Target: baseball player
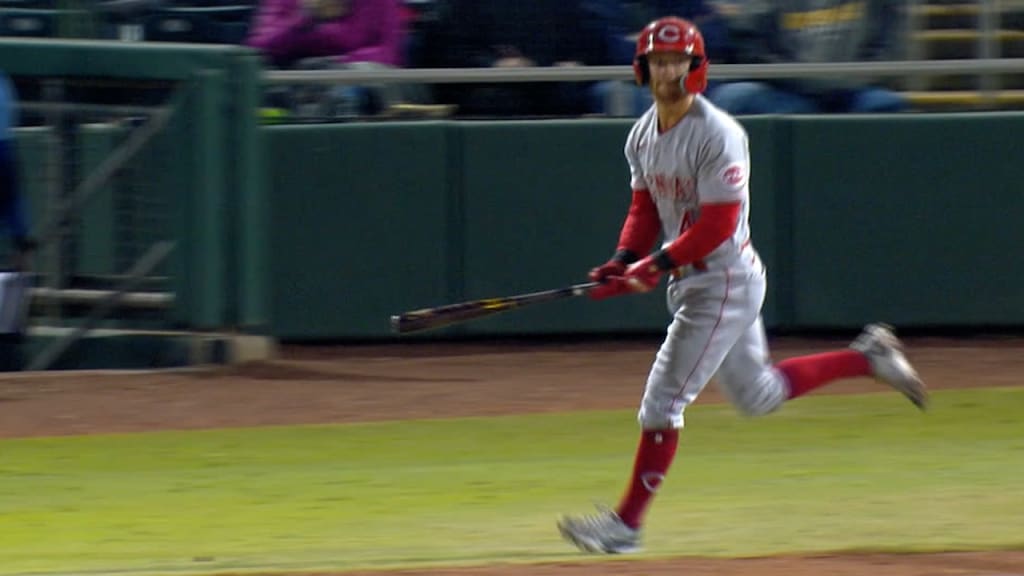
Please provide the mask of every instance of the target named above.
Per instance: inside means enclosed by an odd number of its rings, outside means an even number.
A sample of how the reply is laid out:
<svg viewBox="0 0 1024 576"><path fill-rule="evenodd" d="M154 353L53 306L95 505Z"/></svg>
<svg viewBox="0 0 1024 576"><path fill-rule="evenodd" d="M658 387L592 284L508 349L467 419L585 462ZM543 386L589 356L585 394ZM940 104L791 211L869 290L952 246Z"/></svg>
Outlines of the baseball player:
<svg viewBox="0 0 1024 576"><path fill-rule="evenodd" d="M649 85L655 104L635 122L625 144L633 194L614 257L589 272L592 279L603 282L589 294L596 299L652 290L668 275L667 303L673 317L647 379L638 415L642 430L631 478L618 506L588 515L561 518L557 524L562 536L585 552L622 553L638 549L644 514L673 461L684 412L714 375L726 395L740 411L751 416L769 414L783 403L839 378L872 376L903 393L921 410L927 406L927 389L902 352L902 345L886 325L869 324L849 348L770 363L761 311L766 291L765 269L752 243L748 221L750 164L747 135L739 123L700 95L707 83L708 61L702 36L693 23L673 16L652 21L639 35L634 63L636 82ZM660 248L650 254L660 232L664 237Z"/></svg>

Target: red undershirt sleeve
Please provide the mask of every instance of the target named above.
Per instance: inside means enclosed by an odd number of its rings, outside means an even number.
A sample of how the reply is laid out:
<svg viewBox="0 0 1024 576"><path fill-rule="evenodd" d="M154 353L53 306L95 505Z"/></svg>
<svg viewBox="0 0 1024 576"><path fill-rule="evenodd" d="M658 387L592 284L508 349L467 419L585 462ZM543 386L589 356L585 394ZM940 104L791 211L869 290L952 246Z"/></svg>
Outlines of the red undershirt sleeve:
<svg viewBox="0 0 1024 576"><path fill-rule="evenodd" d="M732 203L708 204L701 205L699 217L695 223L668 246L664 251L676 267L690 264L705 257L730 237L735 231L741 207L740 201Z"/></svg>
<svg viewBox="0 0 1024 576"><path fill-rule="evenodd" d="M617 254L630 254L626 263L630 263L640 257L649 253L653 247L661 230L661 224L657 209L647 189L633 190L632 201L625 221L622 228L617 248Z"/></svg>

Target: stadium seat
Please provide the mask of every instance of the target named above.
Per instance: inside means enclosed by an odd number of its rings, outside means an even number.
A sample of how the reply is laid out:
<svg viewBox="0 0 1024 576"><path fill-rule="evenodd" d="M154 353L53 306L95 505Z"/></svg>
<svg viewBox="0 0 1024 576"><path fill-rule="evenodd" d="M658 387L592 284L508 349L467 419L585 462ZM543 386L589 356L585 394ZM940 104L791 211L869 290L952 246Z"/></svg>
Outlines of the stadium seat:
<svg viewBox="0 0 1024 576"><path fill-rule="evenodd" d="M914 28L909 44L911 58L928 60L967 59L986 57L1024 57L1024 3L1020 0L1006 0L992 5L992 28L987 34L984 28L983 9L980 3L963 0L925 0L910 6ZM1024 73L989 74L984 77L970 73L958 73L906 78L898 82L914 109L924 111L957 111L1021 109L1024 105Z"/></svg>
<svg viewBox="0 0 1024 576"><path fill-rule="evenodd" d="M147 41L193 43L200 43L207 42L211 34L209 30L212 25L209 20L201 14L186 12L169 12L161 10L143 17L143 37Z"/></svg>
<svg viewBox="0 0 1024 576"><path fill-rule="evenodd" d="M912 108L919 111L936 112L968 111L973 110L1017 110L1024 109L1024 90L996 90L990 93L973 90L927 90L925 91L907 91L902 93L909 101Z"/></svg>
<svg viewBox="0 0 1024 576"><path fill-rule="evenodd" d="M57 10L31 9L0 9L0 36L15 37L52 37L56 35L58 14Z"/></svg>
<svg viewBox="0 0 1024 576"><path fill-rule="evenodd" d="M201 43L239 44L247 33L252 11L252 5L233 5L205 7L167 8L156 10L144 17L144 36L147 41Z"/></svg>

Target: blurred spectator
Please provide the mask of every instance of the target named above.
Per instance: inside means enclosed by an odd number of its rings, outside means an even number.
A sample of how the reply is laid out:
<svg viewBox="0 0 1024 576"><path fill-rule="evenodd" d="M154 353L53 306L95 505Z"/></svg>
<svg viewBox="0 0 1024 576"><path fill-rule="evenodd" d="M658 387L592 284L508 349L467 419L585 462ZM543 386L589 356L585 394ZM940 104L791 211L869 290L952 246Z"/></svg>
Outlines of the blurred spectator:
<svg viewBox="0 0 1024 576"><path fill-rule="evenodd" d="M283 68L316 69L375 68L401 65L404 46L402 0L262 0L245 44L261 51L270 65ZM307 114L328 116L373 113L400 99L394 86L364 87L341 85L326 92L316 87L292 92L298 101L288 107L339 107L344 111L316 110Z"/></svg>
<svg viewBox="0 0 1024 576"><path fill-rule="evenodd" d="M16 97L12 84L6 74L0 72L0 219L7 228L14 248L11 266L14 270L0 272L0 371L20 370L28 292L28 275L23 273L29 266L30 257L35 245L29 235L24 201L20 192L12 129L16 124Z"/></svg>
<svg viewBox="0 0 1024 576"><path fill-rule="evenodd" d="M275 66L288 66L308 57L331 57L341 63L369 62L393 66L401 66L402 36L401 9L400 0L262 0L246 44L262 51Z"/></svg>
<svg viewBox="0 0 1024 576"><path fill-rule="evenodd" d="M584 25L587 17L582 0L495 0L487 3L476 0L438 0L438 18L433 52L425 56L430 66L462 68L602 65L607 59L603 42L592 27ZM587 86L581 82L480 83L439 85L434 88L438 101L456 104L461 116L526 116L577 115L587 111Z"/></svg>
<svg viewBox="0 0 1024 576"><path fill-rule="evenodd" d="M788 1L748 0L739 2L718 2L720 9L729 15L730 28L736 60L745 63L827 62L892 60L900 58L905 34L904 3L890 0L792 0ZM733 114L876 112L893 112L905 110L908 105L901 95L867 79L851 77L812 78L814 79L735 82L721 84L709 90L709 98L720 107Z"/></svg>
<svg viewBox="0 0 1024 576"><path fill-rule="evenodd" d="M14 250L13 267L17 269L25 269L28 264L28 258L35 245L29 234L28 224L24 199L20 191L15 146L12 129L17 123L17 114L16 107L17 99L12 83L5 73L0 72L0 220L9 232Z"/></svg>
<svg viewBox="0 0 1024 576"><path fill-rule="evenodd" d="M438 48L431 43L436 31L439 9L438 0L402 0L403 8L403 18L406 23L406 31L405 44L403 50L404 66L413 68L426 66L428 60L427 55L430 51Z"/></svg>
<svg viewBox="0 0 1024 576"><path fill-rule="evenodd" d="M703 0L585 0L584 5L588 13L588 22L595 28L605 44L607 60L601 63L607 65L631 65L636 51L636 40L640 30L650 22L664 16L678 16L694 22L702 31L710 61L724 63L732 60L727 24L724 18L716 9L715 3ZM651 106L653 102L648 88L636 86L633 81L625 82L599 82L591 90L590 108L592 112L615 115L639 116Z"/></svg>

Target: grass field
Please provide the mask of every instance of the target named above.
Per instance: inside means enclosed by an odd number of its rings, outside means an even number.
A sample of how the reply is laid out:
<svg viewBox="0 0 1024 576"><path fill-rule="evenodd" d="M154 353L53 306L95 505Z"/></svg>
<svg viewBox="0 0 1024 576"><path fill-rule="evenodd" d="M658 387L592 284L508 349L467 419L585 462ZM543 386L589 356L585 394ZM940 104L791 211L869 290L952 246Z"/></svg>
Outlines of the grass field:
<svg viewBox="0 0 1024 576"><path fill-rule="evenodd" d="M577 559L578 555L558 539L553 522L559 513L586 511L595 500L613 504L625 483L638 433L632 410L492 418L26 439L0 441L0 575L75 573L172 573L291 569L321 569ZM1024 540L1024 388L937 392L931 412L922 415L896 394L810 397L787 405L779 414L756 420L742 419L724 404L691 407L675 465L653 509L645 541L648 556L681 555L744 556L796 551L863 549L908 551L1020 548Z"/></svg>

